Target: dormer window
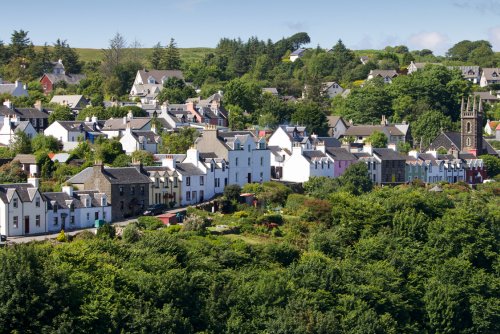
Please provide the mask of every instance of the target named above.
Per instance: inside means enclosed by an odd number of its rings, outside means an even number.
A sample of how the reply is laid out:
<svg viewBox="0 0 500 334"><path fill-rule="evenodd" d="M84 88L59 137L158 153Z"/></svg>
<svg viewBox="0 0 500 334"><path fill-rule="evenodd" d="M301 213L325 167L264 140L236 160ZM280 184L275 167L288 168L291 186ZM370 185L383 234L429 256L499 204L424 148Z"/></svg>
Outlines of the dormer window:
<svg viewBox="0 0 500 334"><path fill-rule="evenodd" d="M74 205L72 202L69 206L70 210L70 212L74 212L75 208L74 209Z"/></svg>
<svg viewBox="0 0 500 334"><path fill-rule="evenodd" d="M53 213L57 213L58 211L58 205L59 204L55 203L53 205Z"/></svg>
<svg viewBox="0 0 500 334"><path fill-rule="evenodd" d="M85 202L85 206L88 207L92 206L91 205L91 201L88 197Z"/></svg>
<svg viewBox="0 0 500 334"><path fill-rule="evenodd" d="M496 77L499 75L495 72L493 72L492 75L492 77Z"/></svg>
<svg viewBox="0 0 500 334"><path fill-rule="evenodd" d="M156 81L155 80L151 75L148 79L148 83L151 84L155 84Z"/></svg>
<svg viewBox="0 0 500 334"><path fill-rule="evenodd" d="M107 206L107 201L106 197L102 197L101 200L101 206Z"/></svg>
<svg viewBox="0 0 500 334"><path fill-rule="evenodd" d="M18 200L19 199L15 198L13 200L13 207L16 208L18 207Z"/></svg>

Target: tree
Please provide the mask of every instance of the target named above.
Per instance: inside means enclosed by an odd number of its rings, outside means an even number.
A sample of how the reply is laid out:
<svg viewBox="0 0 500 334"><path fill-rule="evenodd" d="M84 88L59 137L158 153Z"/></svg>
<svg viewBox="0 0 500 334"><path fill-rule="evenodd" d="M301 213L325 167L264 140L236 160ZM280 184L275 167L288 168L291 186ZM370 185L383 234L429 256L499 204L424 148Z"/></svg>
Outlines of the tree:
<svg viewBox="0 0 500 334"><path fill-rule="evenodd" d="M181 69L182 63L180 56L180 54L174 39L172 37L169 44L166 48L163 53L163 57L161 62L160 65L162 69L167 70L177 70Z"/></svg>
<svg viewBox="0 0 500 334"><path fill-rule="evenodd" d="M29 154L32 152L31 141L27 134L21 131L16 131L12 140L10 144L10 149L16 154Z"/></svg>
<svg viewBox="0 0 500 334"><path fill-rule="evenodd" d="M188 127L184 127L177 132L169 133L165 133L162 137L162 141L160 145L159 152L166 154L176 154L185 153L194 143L196 139L199 135L199 132L194 128Z"/></svg>
<svg viewBox="0 0 500 334"><path fill-rule="evenodd" d="M307 130L312 134L315 134L319 136L326 136L328 129L327 119L325 113L321 109L320 105L314 102L310 101L305 101L296 104L296 111L292 115L291 120L293 124L296 124L306 126Z"/></svg>
<svg viewBox="0 0 500 334"><path fill-rule="evenodd" d="M164 87L158 95L157 98L160 104L166 101L172 104L180 104L184 103L189 98L196 96L196 91L192 87L185 84L184 80L175 77L171 77L164 83Z"/></svg>
<svg viewBox="0 0 500 334"><path fill-rule="evenodd" d="M362 162L350 165L345 172L339 179L342 189L343 189L355 195L359 195L371 191L373 187L373 183L369 176L368 171L367 165Z"/></svg>
<svg viewBox="0 0 500 334"><path fill-rule="evenodd" d="M252 82L248 82L238 78L232 80L227 83L224 89L224 102L229 105L233 105L238 106L249 113L253 112L258 104L258 100L261 96L262 93L260 88L256 84Z"/></svg>
<svg viewBox="0 0 500 334"><path fill-rule="evenodd" d="M38 134L32 139L31 143L32 149L35 152L43 150L45 151L52 152L56 152L60 150L62 145L61 144L56 138L50 135L46 136L42 134Z"/></svg>
<svg viewBox="0 0 500 334"><path fill-rule="evenodd" d="M67 106L57 105L54 109L49 115L49 124L51 124L57 120L58 121L67 121L74 120L74 115L71 109Z"/></svg>
<svg viewBox="0 0 500 334"><path fill-rule="evenodd" d="M493 178L500 174L500 158L490 155L483 155L478 158L484 159L483 160L487 174L489 178Z"/></svg>
<svg viewBox="0 0 500 334"><path fill-rule="evenodd" d="M109 75L112 74L116 66L118 66L123 60L124 54L124 50L126 47L126 40L121 34L117 32L113 38L109 41L109 45L108 49L102 49L104 59L102 65L105 73Z"/></svg>
<svg viewBox="0 0 500 334"><path fill-rule="evenodd" d="M387 136L382 132L378 131L374 131L366 140L366 142L370 143L373 148L384 148L387 146L388 140Z"/></svg>
<svg viewBox="0 0 500 334"><path fill-rule="evenodd" d="M82 65L79 61L79 57L77 52L72 48L69 45L66 40L57 39L56 43L54 45L53 52L53 56L56 60L61 59L64 65L66 73L80 73L81 71Z"/></svg>
<svg viewBox="0 0 500 334"><path fill-rule="evenodd" d="M27 177L25 172L23 170L21 164L17 161L12 161L8 163L0 166L0 183L4 184L5 183L21 183L26 182Z"/></svg>
<svg viewBox="0 0 500 334"><path fill-rule="evenodd" d="M489 53L492 52L492 46L490 42L484 40L472 41L464 40L457 43L450 48L446 54L446 56L453 60L466 61L470 60L470 58L475 50L479 48L482 48L481 54L483 52Z"/></svg>
<svg viewBox="0 0 500 334"><path fill-rule="evenodd" d="M228 111L228 121L230 129L235 131L238 130L244 130L246 127L248 120L244 113L244 112L241 107L233 105L227 105L226 107Z"/></svg>
<svg viewBox="0 0 500 334"><path fill-rule="evenodd" d="M154 47L153 45L153 50L151 55L149 59L151 65L153 69L160 69L160 65L164 56L165 50L159 41Z"/></svg>
<svg viewBox="0 0 500 334"><path fill-rule="evenodd" d="M239 200L241 192L241 187L237 184L231 184L224 187L224 196L229 200Z"/></svg>
<svg viewBox="0 0 500 334"><path fill-rule="evenodd" d="M450 117L444 115L440 112L432 110L423 113L412 125L412 133L414 140L414 144L418 143L419 144L424 147L427 145L443 131L452 130L452 123Z"/></svg>
<svg viewBox="0 0 500 334"><path fill-rule="evenodd" d="M9 52L11 59L23 57L29 57L34 53L33 48L32 42L28 36L28 31L21 30L17 31L15 29L11 36L11 42L9 48Z"/></svg>
<svg viewBox="0 0 500 334"><path fill-rule="evenodd" d="M120 155L124 153L121 143L116 139L105 139L99 138L95 145L95 157L96 159L108 164L112 164L115 159Z"/></svg>
<svg viewBox="0 0 500 334"><path fill-rule="evenodd" d="M140 162L145 166L150 166L154 165L154 157L152 153L147 151L140 150L136 150L131 154L132 161L136 161Z"/></svg>

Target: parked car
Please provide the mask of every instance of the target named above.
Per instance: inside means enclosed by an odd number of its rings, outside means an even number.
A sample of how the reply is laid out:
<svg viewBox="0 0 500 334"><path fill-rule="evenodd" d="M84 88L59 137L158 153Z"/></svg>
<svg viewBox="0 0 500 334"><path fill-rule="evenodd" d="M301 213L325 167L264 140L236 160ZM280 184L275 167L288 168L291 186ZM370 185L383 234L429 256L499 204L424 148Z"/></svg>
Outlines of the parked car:
<svg viewBox="0 0 500 334"><path fill-rule="evenodd" d="M163 204L156 204L149 206L143 213L143 215L148 216L152 216L162 214L167 209L167 205Z"/></svg>

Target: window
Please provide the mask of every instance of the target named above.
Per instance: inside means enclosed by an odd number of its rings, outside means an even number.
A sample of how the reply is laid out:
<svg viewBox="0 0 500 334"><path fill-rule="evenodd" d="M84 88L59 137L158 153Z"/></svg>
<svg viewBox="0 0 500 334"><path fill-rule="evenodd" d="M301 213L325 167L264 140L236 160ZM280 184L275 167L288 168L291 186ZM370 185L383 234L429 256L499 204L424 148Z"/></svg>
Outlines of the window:
<svg viewBox="0 0 500 334"><path fill-rule="evenodd" d="M264 158L262 157L260 157L260 165L263 166L263 164Z"/></svg>
<svg viewBox="0 0 500 334"><path fill-rule="evenodd" d="M316 160L315 165L315 169L319 168L318 167L318 164Z"/></svg>
<svg viewBox="0 0 500 334"><path fill-rule="evenodd" d="M72 202L70 205L70 212L74 212L74 205Z"/></svg>
<svg viewBox="0 0 500 334"><path fill-rule="evenodd" d="M155 187L158 188L159 188L159 178L155 178Z"/></svg>
<svg viewBox="0 0 500 334"><path fill-rule="evenodd" d="M165 178L164 185L165 188L168 188L169 180L168 178Z"/></svg>
<svg viewBox="0 0 500 334"><path fill-rule="evenodd" d="M220 187L220 178L216 178L215 181L215 187Z"/></svg>
<svg viewBox="0 0 500 334"><path fill-rule="evenodd" d="M71 215L73 216L70 216L70 225L74 225L75 223L75 216Z"/></svg>
<svg viewBox="0 0 500 334"><path fill-rule="evenodd" d="M235 158L235 166L238 166L238 158Z"/></svg>
<svg viewBox="0 0 500 334"><path fill-rule="evenodd" d="M467 133L470 133L471 131L471 124L472 123L468 122L466 124L466 129Z"/></svg>
<svg viewBox="0 0 500 334"><path fill-rule="evenodd" d="M214 172L214 165L212 161L211 166L211 172Z"/></svg>
<svg viewBox="0 0 500 334"><path fill-rule="evenodd" d="M144 186L141 186L140 189L140 194L143 195L144 195L145 190Z"/></svg>
<svg viewBox="0 0 500 334"><path fill-rule="evenodd" d="M90 198L87 198L86 201L86 207L90 207L91 206L91 202Z"/></svg>
<svg viewBox="0 0 500 334"><path fill-rule="evenodd" d="M35 205L36 207L40 207L40 198L38 197L36 197L35 201Z"/></svg>
<svg viewBox="0 0 500 334"><path fill-rule="evenodd" d="M35 225L36 227L40 227L41 224L40 221L41 223L41 219L40 215L36 215L35 220Z"/></svg>
<svg viewBox="0 0 500 334"><path fill-rule="evenodd" d="M131 186L130 190L130 194L133 195L135 194L135 187L133 186Z"/></svg>
<svg viewBox="0 0 500 334"><path fill-rule="evenodd" d="M124 190L123 186L120 186L119 188L119 192L120 196L123 196L124 192Z"/></svg>
<svg viewBox="0 0 500 334"><path fill-rule="evenodd" d="M469 136L466 140L466 146L471 146L471 139Z"/></svg>
<svg viewBox="0 0 500 334"><path fill-rule="evenodd" d="M195 191L193 191L191 196L192 200L196 202L197 200L197 192Z"/></svg>
<svg viewBox="0 0 500 334"><path fill-rule="evenodd" d="M376 164L377 163L373 162L373 170L376 170Z"/></svg>
<svg viewBox="0 0 500 334"><path fill-rule="evenodd" d="M90 215L89 211L86 215L87 219L87 221L90 221Z"/></svg>
<svg viewBox="0 0 500 334"><path fill-rule="evenodd" d="M103 219L106 220L107 218L106 211L103 211Z"/></svg>
<svg viewBox="0 0 500 334"><path fill-rule="evenodd" d="M250 166L251 166L251 160L250 156L247 160L247 165Z"/></svg>
<svg viewBox="0 0 500 334"><path fill-rule="evenodd" d="M124 210L124 201L120 201L120 209L123 210Z"/></svg>
<svg viewBox="0 0 500 334"><path fill-rule="evenodd" d="M226 166L224 162L222 164L222 172L226 172L225 171Z"/></svg>
<svg viewBox="0 0 500 334"><path fill-rule="evenodd" d="M190 186L190 177L186 177L186 186Z"/></svg>
<svg viewBox="0 0 500 334"><path fill-rule="evenodd" d="M58 212L58 204L56 203L54 203L53 208L53 212L56 213Z"/></svg>
<svg viewBox="0 0 500 334"><path fill-rule="evenodd" d="M19 199L15 198L13 200L13 206L14 208L18 208L18 200Z"/></svg>
<svg viewBox="0 0 500 334"><path fill-rule="evenodd" d="M18 228L18 216L14 216L13 219L13 226L14 228Z"/></svg>
<svg viewBox="0 0 500 334"><path fill-rule="evenodd" d="M203 186L204 184L204 176L200 176L200 185Z"/></svg>
<svg viewBox="0 0 500 334"><path fill-rule="evenodd" d="M56 226L58 225L58 217L54 217L53 220L53 225Z"/></svg>
<svg viewBox="0 0 500 334"><path fill-rule="evenodd" d="M235 173L235 181L238 182L238 173Z"/></svg>
<svg viewBox="0 0 500 334"><path fill-rule="evenodd" d="M369 171L371 168L371 162L367 162L367 167ZM339 166L340 168L340 164L339 162Z"/></svg>
<svg viewBox="0 0 500 334"><path fill-rule="evenodd" d="M250 152L251 151L251 147L249 144L247 147L247 151Z"/></svg>
<svg viewBox="0 0 500 334"><path fill-rule="evenodd" d="M186 193L186 201L190 201L191 199L191 193L192 192L188 191Z"/></svg>
<svg viewBox="0 0 500 334"><path fill-rule="evenodd" d="M99 213L97 210L94 215L95 216L95 220L98 220L99 218Z"/></svg>
<svg viewBox="0 0 500 334"><path fill-rule="evenodd" d="M174 187L177 188L178 186L178 178L176 177L174 177Z"/></svg>
<svg viewBox="0 0 500 334"><path fill-rule="evenodd" d="M101 205L103 206L107 206L107 201L106 197L103 197L101 200Z"/></svg>

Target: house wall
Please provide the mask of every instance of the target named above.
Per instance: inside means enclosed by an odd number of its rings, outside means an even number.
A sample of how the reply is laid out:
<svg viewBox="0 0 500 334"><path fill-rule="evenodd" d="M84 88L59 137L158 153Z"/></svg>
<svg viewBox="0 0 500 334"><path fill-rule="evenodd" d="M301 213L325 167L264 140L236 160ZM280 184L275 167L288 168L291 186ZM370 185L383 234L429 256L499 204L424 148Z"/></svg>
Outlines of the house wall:
<svg viewBox="0 0 500 334"><path fill-rule="evenodd" d="M45 94L51 93L53 89L53 85L49 78L45 75L43 75L43 76L40 81L40 82L42 85L43 90Z"/></svg>
<svg viewBox="0 0 500 334"><path fill-rule="evenodd" d="M333 169L333 177L336 178L344 174L346 170L349 166L355 162L356 161L350 160L334 160Z"/></svg>
<svg viewBox="0 0 500 334"><path fill-rule="evenodd" d="M285 161L283 169L283 173L282 180L292 182L304 182L308 181L311 175L311 164L307 160L302 154L300 147L295 147L289 159Z"/></svg>
<svg viewBox="0 0 500 334"><path fill-rule="evenodd" d="M33 202L21 202L19 197L16 192L11 199L17 198L18 202L18 207L14 208L12 199L9 203L0 202L0 234L8 236L17 236L37 234L46 232L46 220L45 209L46 205L38 190L33 198ZM26 233L25 226L25 216L29 216L29 233ZM14 216L18 216L18 224L17 228L14 227ZM40 226L36 226L36 216L40 215ZM40 206L37 208L35 198L40 197Z"/></svg>

